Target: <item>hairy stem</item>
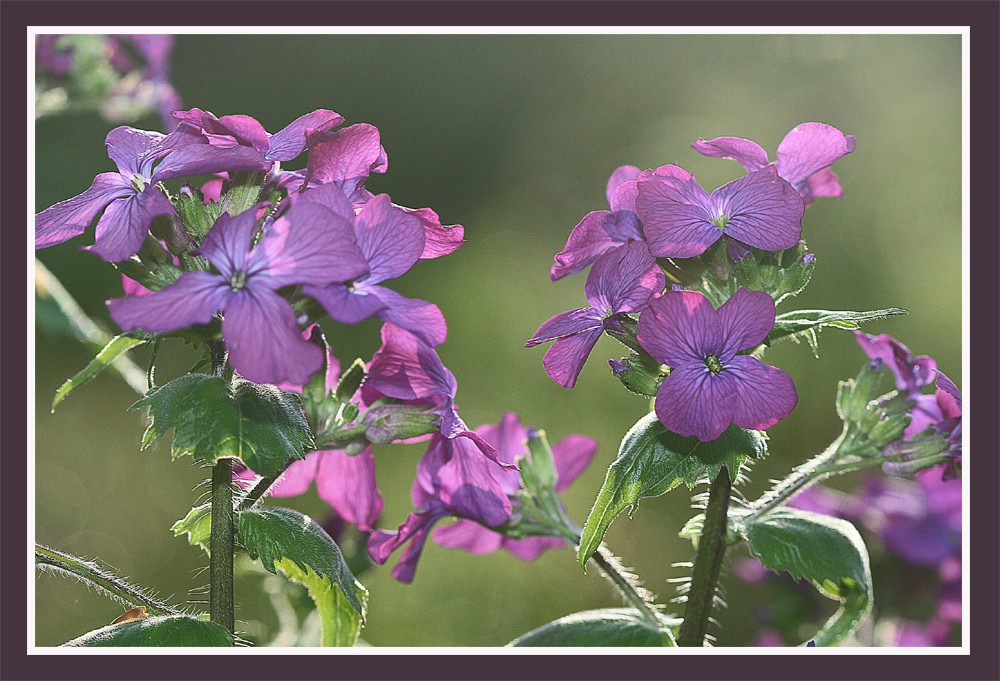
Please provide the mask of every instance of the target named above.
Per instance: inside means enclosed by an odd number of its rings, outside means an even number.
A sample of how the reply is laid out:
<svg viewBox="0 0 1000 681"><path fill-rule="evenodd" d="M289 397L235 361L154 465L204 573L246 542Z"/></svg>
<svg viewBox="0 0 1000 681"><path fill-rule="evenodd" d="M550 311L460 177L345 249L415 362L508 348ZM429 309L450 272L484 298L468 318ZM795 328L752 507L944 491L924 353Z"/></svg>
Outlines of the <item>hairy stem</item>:
<svg viewBox="0 0 1000 681"><path fill-rule="evenodd" d="M647 622L661 628L664 624L654 609L652 598L648 591L639 585L637 577L625 569L617 558L602 544L590 558L600 569L607 579L613 583L616 588L629 604L636 608Z"/></svg>
<svg viewBox="0 0 1000 681"><path fill-rule="evenodd" d="M707 632L708 622L714 600L718 577L726 547L727 516L731 493L731 483L727 467L723 466L712 483L703 526L694 563L684 616L678 635L678 645L684 647L701 647Z"/></svg>
<svg viewBox="0 0 1000 681"><path fill-rule="evenodd" d="M35 544L35 563L41 569L68 574L84 582L127 606L144 606L150 615L179 615L181 611L146 594L140 589L127 583L119 577L103 569L94 562Z"/></svg>
<svg viewBox="0 0 1000 681"><path fill-rule="evenodd" d="M213 466L211 503L212 511L210 542L210 620L226 628L231 633L235 633L234 604L234 521L231 459L223 457Z"/></svg>

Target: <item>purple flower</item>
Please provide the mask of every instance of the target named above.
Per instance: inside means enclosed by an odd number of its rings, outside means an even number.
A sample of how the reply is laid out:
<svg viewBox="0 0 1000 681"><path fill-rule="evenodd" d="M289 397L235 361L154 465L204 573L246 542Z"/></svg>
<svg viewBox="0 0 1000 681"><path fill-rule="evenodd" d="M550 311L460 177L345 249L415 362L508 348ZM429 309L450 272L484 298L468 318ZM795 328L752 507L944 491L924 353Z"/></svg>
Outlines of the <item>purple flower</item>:
<svg viewBox="0 0 1000 681"><path fill-rule="evenodd" d="M545 550L565 545L565 540L555 537L535 536L520 540L507 537L473 520L461 518L453 524L437 529L432 536L440 546L465 550L477 554L489 553L503 548L525 561L535 560ZM588 465L596 452L598 443L591 438L581 435L569 435L551 448L557 475L556 492L564 491ZM527 444L528 434L515 413L505 413L499 425L482 425L475 431L498 450L500 459L509 463L517 463L518 459L529 455ZM495 475L505 493L511 498L516 512L518 502L516 495L521 485L520 476L517 471L499 471Z"/></svg>
<svg viewBox="0 0 1000 681"><path fill-rule="evenodd" d="M611 211L593 211L587 214L573 230L563 250L555 256L555 263L552 267L550 278L555 281L569 274L578 273L610 249L627 243L630 239L645 240L640 221L635 212L635 202L640 171L636 166L625 165L616 169L608 180L606 192Z"/></svg>
<svg viewBox="0 0 1000 681"><path fill-rule="evenodd" d="M506 468L517 468L500 460L496 449L476 433L470 430L459 416L454 402L458 384L453 374L443 364L433 348L414 334L391 323L384 323L381 331L382 345L370 362L361 390L362 401L371 406L383 398L391 398L407 405L425 405L429 412L436 415L440 424L440 433L447 439L462 438L471 440L486 457Z"/></svg>
<svg viewBox="0 0 1000 681"><path fill-rule="evenodd" d="M744 429L764 430L789 415L798 400L794 384L785 372L762 363L753 356L736 354L760 344L774 325L774 302L768 293L740 289L717 310L701 293L688 291L667 291L639 315L638 340L653 358L671 367L671 371L659 388L655 401L656 415L666 428L682 436L696 436L702 441L714 441L733 423Z"/></svg>
<svg viewBox="0 0 1000 681"><path fill-rule="evenodd" d="M155 184L163 180L191 175L212 173L227 169L236 171L259 169L260 161L237 148L210 153L206 140L189 126L180 128L168 135L122 126L111 131L106 138L109 156L116 164L118 171L98 174L90 188L81 194L56 204L37 214L35 220L35 247L42 248L61 243L82 233L98 213L104 212L97 223L95 244L87 249L108 262L122 261L138 252L149 231L150 224L156 216L173 214L173 204Z"/></svg>
<svg viewBox="0 0 1000 681"><path fill-rule="evenodd" d="M248 380L261 383L289 382L303 386L322 364L323 351L303 339L290 304L276 290L294 284L319 285L356 278L366 271L365 261L356 244L350 221L317 204L305 204L294 207L267 227L260 242L252 248L256 210L251 209L233 218L224 212L206 236L198 251L217 268L219 274L202 271L188 272L159 292L143 296L128 296L107 302L112 318L126 331L142 328L151 333L168 333L196 324L207 324L218 311L224 313L222 332L233 368Z"/></svg>
<svg viewBox="0 0 1000 681"><path fill-rule="evenodd" d="M401 276L416 263L424 249L425 233L420 220L391 205L388 195L378 195L365 203L356 217L337 186L325 185L300 194L299 202L315 201L347 217L353 224L358 245L367 262L369 272L352 281L321 286L306 286L302 291L320 302L333 319L346 324L353 324L374 316L412 332L429 345L436 346L444 342L447 332L445 319L437 306L424 300L409 299L379 284L385 280Z"/></svg>
<svg viewBox="0 0 1000 681"><path fill-rule="evenodd" d="M385 563L393 551L410 541L391 575L400 581L410 583L413 579L417 563L431 528L437 521L449 516L471 519L489 527L496 527L507 521L511 513L512 505L497 477L502 468L482 456L479 449L473 441L463 438L449 439L441 435L434 435L430 447L418 465L417 476L411 493L413 504L419 511L410 515L397 531L375 530L367 543L369 554L379 564Z"/></svg>
<svg viewBox="0 0 1000 681"><path fill-rule="evenodd" d="M776 166L778 175L788 181L802 197L805 205L809 205L815 198L823 196L842 196L842 191L837 177L829 167L834 162L855 149L855 136L845 136L841 131L826 124L812 122L798 125L787 134L778 147ZM753 141L734 137L720 137L708 141L700 139L692 147L703 154L713 157L734 159L741 163L750 174L768 165L767 152Z"/></svg>
<svg viewBox="0 0 1000 681"><path fill-rule="evenodd" d="M644 241L631 241L604 254L595 262L586 280L585 293L591 307L575 309L558 314L541 325L525 347L530 347L550 341L556 341L546 353L543 362L546 372L558 384L572 389L589 354L606 328L615 324L621 315L642 310L665 286L665 276L652 257Z"/></svg>
<svg viewBox="0 0 1000 681"><path fill-rule="evenodd" d="M802 199L790 184L779 176L773 166L767 166L721 187L709 195L690 174L678 168L672 176L662 174L639 179L636 210L643 223L650 251L654 256L685 258L699 255L725 234L746 245L769 251L783 250L795 246L799 240L804 207Z"/></svg>

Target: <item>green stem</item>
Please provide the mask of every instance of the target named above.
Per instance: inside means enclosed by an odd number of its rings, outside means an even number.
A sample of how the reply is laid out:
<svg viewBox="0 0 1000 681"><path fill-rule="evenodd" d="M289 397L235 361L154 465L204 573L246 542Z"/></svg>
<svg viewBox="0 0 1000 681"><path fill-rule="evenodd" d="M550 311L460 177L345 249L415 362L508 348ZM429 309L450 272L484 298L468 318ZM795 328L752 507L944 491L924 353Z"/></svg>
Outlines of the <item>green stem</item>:
<svg viewBox="0 0 1000 681"><path fill-rule="evenodd" d="M212 507L210 542L210 620L226 628L231 633L235 633L234 604L234 522L231 459L223 457L213 466L211 503Z"/></svg>
<svg viewBox="0 0 1000 681"><path fill-rule="evenodd" d="M719 574L726 547L727 516L731 493L731 483L727 467L723 466L712 483L703 526L694 563L684 616L678 635L678 645L684 647L701 647L707 632L709 617L713 604Z"/></svg>
<svg viewBox="0 0 1000 681"><path fill-rule="evenodd" d="M41 569L66 573L86 583L127 606L144 606L150 615L174 615L183 614L180 610L143 593L140 589L129 584L117 576L100 568L96 563L35 544L35 563Z"/></svg>

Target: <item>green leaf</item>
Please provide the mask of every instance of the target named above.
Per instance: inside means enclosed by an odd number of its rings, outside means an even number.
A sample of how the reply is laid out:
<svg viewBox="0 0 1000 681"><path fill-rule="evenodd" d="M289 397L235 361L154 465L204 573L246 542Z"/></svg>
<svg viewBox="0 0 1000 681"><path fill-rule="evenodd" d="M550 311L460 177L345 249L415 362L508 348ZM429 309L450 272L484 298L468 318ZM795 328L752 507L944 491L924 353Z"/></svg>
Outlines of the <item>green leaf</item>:
<svg viewBox="0 0 1000 681"><path fill-rule="evenodd" d="M185 615L169 615L167 616L152 616L96 629L66 643L62 646L73 647L206 647L232 646L234 641L232 636L223 626L207 620Z"/></svg>
<svg viewBox="0 0 1000 681"><path fill-rule="evenodd" d="M657 627L643 619L637 610L626 608L608 608L575 613L546 624L510 642L506 647L672 647L676 646L668 626L679 624L680 620L663 619L663 626Z"/></svg>
<svg viewBox="0 0 1000 681"><path fill-rule="evenodd" d="M151 337L143 332L126 334L114 337L107 344L87 365L87 366L71 378L65 381L57 391L50 409L54 412L55 408L71 391L89 381L111 365L123 354L135 346L144 344L149 341Z"/></svg>
<svg viewBox="0 0 1000 681"><path fill-rule="evenodd" d="M201 546L208 554L210 550L211 518L211 503L207 503L200 506L192 508L184 518L174 523L171 527L175 537L184 534L188 534L188 541L193 546Z"/></svg>
<svg viewBox="0 0 1000 681"><path fill-rule="evenodd" d="M859 328L862 322L885 318L891 316L907 314L907 311L899 308L886 309L861 312L849 311L803 310L790 311L777 316L772 330L764 341L764 345L768 346L781 339L789 338L797 342L804 339L810 346L814 354L818 357L818 339L817 332L824 327L835 327L850 330Z"/></svg>
<svg viewBox="0 0 1000 681"><path fill-rule="evenodd" d="M309 517L290 509L258 506L237 514L237 539L247 550L252 558L260 560L264 568L273 573L279 568L291 579L306 586L319 611L323 628L322 646L354 646L365 618L368 592L353 576L337 546L324 530Z"/></svg>
<svg viewBox="0 0 1000 681"><path fill-rule="evenodd" d="M578 553L578 561L584 569L588 558L596 551L612 521L627 507L635 507L640 499L662 495L682 483L692 488L706 475L710 480L715 478L723 466L727 467L731 480L736 481L741 466L748 458L759 459L767 454L766 439L762 433L731 426L714 442L702 442L695 437L684 437L668 431L652 411L639 420L625 436L621 444L617 460L610 465L604 483L584 527Z"/></svg>
<svg viewBox="0 0 1000 681"><path fill-rule="evenodd" d="M767 569L788 572L794 579L808 579L824 595L841 603L841 607L814 638L818 646L834 645L857 628L872 606L872 584L868 553L859 533L851 523L842 519L795 509L781 508L749 523L738 525L738 530L745 538L753 555L758 556Z"/></svg>
<svg viewBox="0 0 1000 681"><path fill-rule="evenodd" d="M148 405L151 421L144 435L142 445L143 450L157 437L171 428L175 429L172 451L173 458L190 453L196 460L214 464L221 458L229 457L238 458L257 474L265 477L278 473L289 459L303 459L305 450L313 448L313 441L297 395L270 385L259 385L237 378L231 385L221 378L202 374L191 374L179 378L151 391L131 406L130 411Z"/></svg>

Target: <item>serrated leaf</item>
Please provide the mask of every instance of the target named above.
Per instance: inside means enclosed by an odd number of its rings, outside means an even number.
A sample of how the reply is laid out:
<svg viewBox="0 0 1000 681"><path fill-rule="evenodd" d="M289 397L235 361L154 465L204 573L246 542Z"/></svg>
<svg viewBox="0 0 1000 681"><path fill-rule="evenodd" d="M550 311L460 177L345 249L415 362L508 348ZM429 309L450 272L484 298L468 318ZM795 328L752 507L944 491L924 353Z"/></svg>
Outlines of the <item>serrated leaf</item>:
<svg viewBox="0 0 1000 681"><path fill-rule="evenodd" d="M111 365L123 354L135 346L145 344L151 337L141 332L137 334L126 334L115 336L105 346L80 372L64 382L57 391L51 406L51 411L76 388L89 381Z"/></svg>
<svg viewBox="0 0 1000 681"><path fill-rule="evenodd" d="M907 314L906 310L898 308L885 309L861 312L849 311L805 310L790 311L777 316L774 327L765 340L764 345L770 345L779 339L789 338L797 342L803 339L808 342L815 356L817 352L817 332L824 327L835 327L850 330L860 328L861 323L891 316Z"/></svg>
<svg viewBox="0 0 1000 681"><path fill-rule="evenodd" d="M233 636L223 627L216 623L207 620L185 615L169 615L165 616L153 616L106 626L92 631L64 644L65 647L205 647L232 646L234 642Z"/></svg>
<svg viewBox="0 0 1000 681"><path fill-rule="evenodd" d="M612 521L626 508L636 505L640 499L662 495L682 483L692 489L706 474L710 480L715 478L723 466L727 467L731 480L736 481L741 466L748 458L759 459L766 455L767 449L764 435L756 431L747 431L732 425L715 441L705 443L694 437L684 437L668 431L658 420L655 413L651 412L640 419L626 434L620 446L618 457L609 467L606 478L584 527L578 553L578 561L584 569L589 557L596 551Z"/></svg>
<svg viewBox="0 0 1000 681"><path fill-rule="evenodd" d="M207 503L197 507L192 508L184 518L174 523L171 527L175 537L187 533L189 543L194 546L201 546L206 552L210 553L211 515L211 504Z"/></svg>
<svg viewBox="0 0 1000 681"><path fill-rule="evenodd" d="M575 613L546 624L510 642L506 647L676 647L669 627L672 621L664 617L662 626L658 627L644 620L637 610L628 608L609 608ZM680 624L678 619L673 624Z"/></svg>
<svg viewBox="0 0 1000 681"><path fill-rule="evenodd" d="M313 441L297 395L270 385L261 385L238 379L231 384L221 378L202 374L189 374L150 391L147 395L131 406L130 411L148 405L151 421L142 440L143 450L160 435L172 428L175 432L171 451L173 458L189 453L196 460L213 464L222 458L231 457L239 459L257 474L266 477L279 472L290 459L302 459L306 450L313 448Z"/></svg>
<svg viewBox="0 0 1000 681"><path fill-rule="evenodd" d="M354 646L365 618L368 592L354 577L335 542L311 518L291 509L264 507L239 512L236 519L237 541L246 548L251 557L260 560L264 568L273 573L279 568L291 579L305 585L316 604L323 625L322 646Z"/></svg>
<svg viewBox="0 0 1000 681"><path fill-rule="evenodd" d="M851 523L842 519L795 509L781 508L739 527L753 555L758 556L767 569L787 572L796 579L807 579L824 595L841 603L841 607L814 638L817 646L834 645L857 628L872 606L872 584L868 553L859 533Z"/></svg>

